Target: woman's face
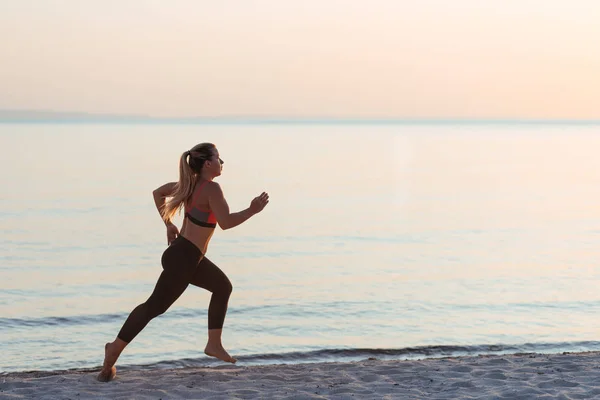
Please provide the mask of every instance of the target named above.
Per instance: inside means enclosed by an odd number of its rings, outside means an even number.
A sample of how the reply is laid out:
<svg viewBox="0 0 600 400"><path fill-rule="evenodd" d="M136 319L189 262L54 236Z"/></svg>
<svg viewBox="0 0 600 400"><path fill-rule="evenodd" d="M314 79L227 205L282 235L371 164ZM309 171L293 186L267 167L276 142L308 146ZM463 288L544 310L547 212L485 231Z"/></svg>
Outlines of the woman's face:
<svg viewBox="0 0 600 400"><path fill-rule="evenodd" d="M205 164L204 168L205 168L209 171L212 176L216 177L221 175L223 162L220 158L219 154L218 149L215 148L213 151L213 155L210 159L205 162Z"/></svg>

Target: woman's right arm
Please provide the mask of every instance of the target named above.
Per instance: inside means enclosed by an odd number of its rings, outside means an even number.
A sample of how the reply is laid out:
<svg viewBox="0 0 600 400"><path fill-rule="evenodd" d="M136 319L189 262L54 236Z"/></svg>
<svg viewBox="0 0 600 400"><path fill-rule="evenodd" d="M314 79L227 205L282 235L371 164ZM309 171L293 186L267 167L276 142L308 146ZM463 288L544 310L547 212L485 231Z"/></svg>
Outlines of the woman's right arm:
<svg viewBox="0 0 600 400"><path fill-rule="evenodd" d="M252 200L250 207L244 210L234 213L230 213L229 207L226 201L222 190L219 184L213 181L212 184L206 189L209 189L209 204L212 211L215 215L218 224L223 230L230 229L241 224L257 213L263 210L268 202L268 194L263 193Z"/></svg>

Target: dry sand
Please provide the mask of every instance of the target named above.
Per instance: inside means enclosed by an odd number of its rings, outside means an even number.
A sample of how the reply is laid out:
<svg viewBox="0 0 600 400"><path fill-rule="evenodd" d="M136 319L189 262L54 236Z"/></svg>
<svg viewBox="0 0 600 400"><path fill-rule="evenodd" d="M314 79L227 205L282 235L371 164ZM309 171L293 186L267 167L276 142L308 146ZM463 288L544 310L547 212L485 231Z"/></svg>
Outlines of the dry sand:
<svg viewBox="0 0 600 400"><path fill-rule="evenodd" d="M0 376L0 399L207 399L549 399L583 399L600 398L600 352L548 354L528 354L464 357L403 361L364 360L359 362L299 364L257 366L227 365L208 368L188 368L165 370L145 370L141 369L120 371L116 380L105 384L95 380L97 371L70 371L17 373Z"/></svg>

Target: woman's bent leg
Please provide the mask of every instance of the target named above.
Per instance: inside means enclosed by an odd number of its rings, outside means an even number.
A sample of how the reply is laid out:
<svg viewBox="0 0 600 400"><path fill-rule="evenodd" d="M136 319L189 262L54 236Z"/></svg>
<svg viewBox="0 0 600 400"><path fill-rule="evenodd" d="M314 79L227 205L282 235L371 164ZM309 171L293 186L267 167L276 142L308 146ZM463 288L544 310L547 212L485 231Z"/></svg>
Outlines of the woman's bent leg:
<svg viewBox="0 0 600 400"><path fill-rule="evenodd" d="M203 257L199 263L191 280L190 283L196 286L206 289L212 293L208 313L208 329L222 329L224 322L228 306L228 302L233 289L231 282L222 270L213 263L207 257Z"/></svg>
<svg viewBox="0 0 600 400"><path fill-rule="evenodd" d="M235 363L237 360L229 355L222 346L221 337L229 299L232 292L232 284L224 273L213 263L208 258L204 257L198 265L190 283L194 285L205 289L212 292L208 313L208 342L204 352L208 355L215 357L227 362Z"/></svg>

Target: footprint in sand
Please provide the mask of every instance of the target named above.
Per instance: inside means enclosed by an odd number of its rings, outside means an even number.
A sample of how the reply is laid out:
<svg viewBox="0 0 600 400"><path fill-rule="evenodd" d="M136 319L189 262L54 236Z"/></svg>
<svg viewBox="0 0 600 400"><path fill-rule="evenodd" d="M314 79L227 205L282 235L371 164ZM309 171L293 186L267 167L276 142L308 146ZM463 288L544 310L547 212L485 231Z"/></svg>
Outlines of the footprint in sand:
<svg viewBox="0 0 600 400"><path fill-rule="evenodd" d="M451 383L451 387L460 388L472 388L476 386L471 382L469 381L460 381L452 384Z"/></svg>
<svg viewBox="0 0 600 400"><path fill-rule="evenodd" d="M547 381L543 382L537 385L540 388L544 388L567 387L574 387L579 386L579 383L567 381L566 380L558 379L559 380Z"/></svg>
<svg viewBox="0 0 600 400"><path fill-rule="evenodd" d="M501 372L492 372L485 375L484 374L484 378L502 380L506 380L507 378L505 374Z"/></svg>
<svg viewBox="0 0 600 400"><path fill-rule="evenodd" d="M451 369L449 370L453 372L467 373L472 371L472 368L467 366L458 366Z"/></svg>
<svg viewBox="0 0 600 400"><path fill-rule="evenodd" d="M497 359L493 359L483 362L482 365L503 365L510 364L510 362L503 358L499 358Z"/></svg>
<svg viewBox="0 0 600 400"><path fill-rule="evenodd" d="M360 378L361 381L370 383L373 382L380 380L380 376L372 374L368 374L370 375L366 375Z"/></svg>

